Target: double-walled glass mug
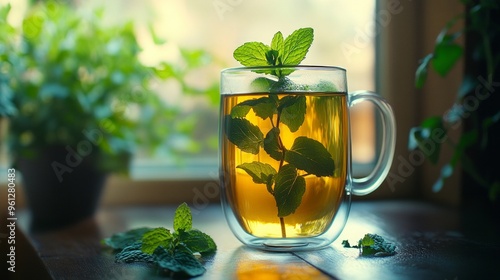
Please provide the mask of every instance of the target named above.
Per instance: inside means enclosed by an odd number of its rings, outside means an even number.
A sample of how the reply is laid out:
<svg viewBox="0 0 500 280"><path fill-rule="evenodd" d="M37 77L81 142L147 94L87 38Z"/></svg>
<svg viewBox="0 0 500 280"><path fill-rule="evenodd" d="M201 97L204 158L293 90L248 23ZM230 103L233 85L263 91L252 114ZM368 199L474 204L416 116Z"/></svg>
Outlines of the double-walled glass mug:
<svg viewBox="0 0 500 280"><path fill-rule="evenodd" d="M226 219L231 230L242 243L251 247L273 251L293 251L319 249L330 244L338 237L346 223L350 209L351 195L365 195L377 189L387 175L394 155L395 139L395 122L391 107L384 99L371 92L348 93L347 87L346 70L338 67L316 66L297 66L293 67L279 67L231 68L221 71L220 154L221 199ZM351 147L349 113L350 108L361 101L370 101L380 110L382 135L383 139L374 169L366 178L353 178L351 174Z"/></svg>

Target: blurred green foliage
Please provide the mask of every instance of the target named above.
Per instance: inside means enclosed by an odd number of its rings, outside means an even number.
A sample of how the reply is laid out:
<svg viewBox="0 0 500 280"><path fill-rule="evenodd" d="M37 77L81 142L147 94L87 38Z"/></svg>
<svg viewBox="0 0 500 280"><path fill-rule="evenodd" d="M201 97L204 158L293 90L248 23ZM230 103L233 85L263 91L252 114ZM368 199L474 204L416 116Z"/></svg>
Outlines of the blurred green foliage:
<svg viewBox="0 0 500 280"><path fill-rule="evenodd" d="M184 62L182 66L164 62L152 67L146 66L138 58L141 51L132 22L114 26L104 23L105 10L101 9L88 13L77 12L72 8L59 2L50 2L33 4L25 17L21 28L16 28L8 22L10 5L0 8L0 115L9 117L9 148L14 158L34 156L41 149L52 146L70 146L75 149L80 141L93 140L101 156L100 164L109 171L128 171L128 160L123 160L143 148L161 147L167 149L170 138L180 135L189 138L195 129L194 121L179 118L180 108L174 104L167 104L154 89L154 82L158 80L174 79L181 84L185 94L196 94L207 95L215 105L218 95L217 82L206 90L190 86L184 80L185 75L208 63L211 57L203 50L181 50ZM156 44L164 43L150 27L150 35Z"/></svg>
<svg viewBox="0 0 500 280"><path fill-rule="evenodd" d="M8 14L10 10L10 6L0 7L0 116L9 116L15 113L15 108L12 103L12 97L13 93L9 86L9 75L8 71L10 67L3 62L8 60L10 55L15 51L15 47L13 43L10 39L15 34L15 30L8 24L6 23L6 19Z"/></svg>
<svg viewBox="0 0 500 280"><path fill-rule="evenodd" d="M500 195L500 178L497 168L490 166L485 162L476 162L469 156L472 150L479 146L479 150L473 153L484 154L487 159L492 153L488 148L497 149L491 130L500 124L500 108L493 98L488 98L499 83L493 80L498 76L498 69L500 65L500 54L497 49L500 36L500 22L496 17L500 12L500 3L495 0L460 0L466 8L466 12L457 16L449 21L437 37L433 52L423 58L415 74L415 85L418 89L423 87L427 78L428 70L433 69L440 77L445 77L455 66L458 61L464 56L465 50L459 40L462 36L468 36L472 39L467 47L469 51L469 69L465 69L464 76L453 106L442 116L432 116L427 118L418 126L411 129L408 144L410 150L418 149L424 152L427 158L434 164L438 163L441 149L441 142L432 140L435 133L443 134L440 138L445 139L445 143L452 147L454 153L447 163L442 167L440 175L433 186L433 190L437 192L442 188L445 180L452 175L459 161L464 171L479 185L486 189L491 200L497 199ZM449 131L456 128L468 119L473 124L462 131L458 140L452 141L448 136ZM425 146L432 142L435 147L432 153L425 153ZM464 23L464 28L454 32L458 23Z"/></svg>

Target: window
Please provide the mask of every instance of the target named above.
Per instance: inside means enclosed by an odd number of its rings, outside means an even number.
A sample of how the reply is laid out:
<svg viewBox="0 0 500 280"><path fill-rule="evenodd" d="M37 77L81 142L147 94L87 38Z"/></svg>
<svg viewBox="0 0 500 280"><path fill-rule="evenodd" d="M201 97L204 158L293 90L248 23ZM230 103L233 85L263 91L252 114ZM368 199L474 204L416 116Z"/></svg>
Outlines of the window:
<svg viewBox="0 0 500 280"><path fill-rule="evenodd" d="M374 24L375 0L366 0L354 2L344 1L304 1L300 0L254 1L231 0L187 1L183 0L105 1L95 0L75 1L75 9L81 13L93 7L103 6L106 19L111 23L133 20L140 38L149 31L149 26L153 27L158 37L166 40L162 46L146 40L141 41L144 51L141 58L146 62L154 63L161 59L176 63L186 63L185 51L202 50L208 54L206 61L200 60L202 65L185 75L185 81L195 88L204 89L218 83L220 69L240 65L232 56L232 51L246 41L268 41L278 29L286 36L296 29L308 26L315 29L315 40L303 64L318 64L339 66L348 69L348 83L351 91L363 89L374 90L375 45ZM139 180L190 179L211 179L217 170L218 96L202 94L187 95L176 80L168 80L157 85L157 89L166 101L180 108L184 126L177 129L190 129L192 137L174 137L168 145L175 146L182 156L178 159L160 151L156 156L141 156L135 159L132 177ZM353 153L354 169L370 165L375 157L375 141L374 114L368 103L352 114ZM14 1L13 12L19 21L28 5L27 1ZM13 1L0 0L2 4Z"/></svg>
<svg viewBox="0 0 500 280"><path fill-rule="evenodd" d="M315 40L303 64L319 64L336 65L348 69L349 86L351 90L374 89L374 64L375 60L373 15L375 10L375 1L369 0L358 3L319 1L231 1L225 0L203 1L131 1L126 5L108 2L109 10L112 10L116 20L131 18L144 27L148 21L152 22L158 36L165 38L167 42L165 46L155 47L150 44L145 46L144 60L163 58L175 61L179 55L179 48L197 48L205 50L212 56L212 64L205 72L196 73L192 79L206 78L199 84L206 85L218 80L220 69L240 65L232 56L232 52L236 47L249 40L262 41L270 40L275 32L279 30L286 36L299 27L312 26L315 31ZM169 163L160 157L154 161L159 164L154 165L150 158L137 160L136 177L149 173L146 178L155 174L153 166L161 166L161 163L172 165L170 177L176 174L180 177L195 174L202 176L217 163L217 127L218 105L212 104L204 108L204 116L195 120L195 131L205 128L205 133L199 136L194 144L199 146L200 142L209 141L211 146L206 146L180 163L185 167L185 172L179 172L176 161ZM365 174L375 158L375 133L373 111L369 104L363 104L352 115L353 152L354 170ZM169 101L179 104L186 110L186 115L194 114L200 107L192 104L203 104L199 97L194 98L186 95L174 84L163 85L163 90L168 91ZM89 1L84 5L95 5L101 1ZM199 168L199 172L190 172L191 167ZM203 166L208 167L207 171L203 171Z"/></svg>

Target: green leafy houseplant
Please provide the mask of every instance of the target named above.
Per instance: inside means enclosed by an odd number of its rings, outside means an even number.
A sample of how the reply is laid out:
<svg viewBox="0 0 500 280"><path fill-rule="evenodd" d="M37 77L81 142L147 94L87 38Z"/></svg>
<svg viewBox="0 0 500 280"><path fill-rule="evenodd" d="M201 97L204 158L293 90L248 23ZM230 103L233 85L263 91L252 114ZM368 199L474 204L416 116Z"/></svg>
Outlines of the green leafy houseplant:
<svg viewBox="0 0 500 280"><path fill-rule="evenodd" d="M85 16L76 13L64 4L36 5L23 20L22 30L17 30L6 22L10 6L2 7L2 28L8 32L2 33L4 45L14 41L16 51L3 52L2 67L10 78L9 83L1 91L12 94L12 102L18 113L10 118L9 141L9 148L14 157L32 157L47 146L67 146L77 152L79 143L82 154L91 149L102 155L98 162L104 171L126 171L128 167L126 159L136 150L138 144L145 143L158 144L166 134L167 127L153 127L150 123L173 116L175 109L167 107L151 89L151 83L155 72L141 63L138 59L140 49L131 23L120 26L105 26L102 11ZM61 162L61 165L53 166L55 170L63 175L68 166ZM92 142L92 146L82 147L86 140Z"/></svg>
<svg viewBox="0 0 500 280"><path fill-rule="evenodd" d="M53 188L49 191L37 189L35 194L30 195L27 190L28 203L33 208L34 204L43 209L50 205L56 209L43 217L44 222L65 223L73 217L66 217L57 222L56 215L71 215L69 208L82 208L88 204L96 206L96 195L90 203L83 202L95 185L102 185L106 174L111 172L126 173L132 156L137 152L158 147L169 149L168 145L170 137L191 133L194 128L193 122L186 123L177 119L180 107L168 105L153 88L155 80L174 79L180 83L185 93L198 95L202 91L181 80L189 70L202 66L207 53L197 50L180 50L186 66L182 67L161 61L154 67L146 66L139 58L141 49L137 41L133 24L111 25L105 23L104 10L83 13L61 2L50 2L46 4L38 3L30 8L20 27L16 27L8 21L10 5L0 7L0 114L8 116L8 148L14 164L22 174L26 190L32 182L38 185L45 179L50 180L44 184ZM152 40L158 44L162 43L151 29ZM81 188L82 194L71 194L70 190ZM73 215L85 217L93 211ZM38 167L26 167L28 163L36 163ZM34 215L41 217L40 211L33 210ZM73 197L77 202L70 200L69 196ZM170 153L175 155L174 147Z"/></svg>
<svg viewBox="0 0 500 280"><path fill-rule="evenodd" d="M444 181L453 173L459 161L464 171L464 186L468 188L462 191L464 197L484 192L491 200L496 200L500 194L500 174L497 167L496 159L500 156L498 146L500 138L500 105L499 95L495 92L500 83L500 73L498 69L500 61L500 54L497 50L500 46L500 23L497 19L500 15L500 5L497 1L485 0L461 0L466 7L466 12L449 21L437 38L434 51L423 59L416 72L416 87L420 88L424 85L427 75L428 69L431 68L441 76L446 76L458 60L463 57L465 61L465 70L461 86L458 91L454 105L442 116L433 116L424 120L421 125L410 130L409 149L420 149L433 164L438 162L440 150L440 142L433 141L433 131L443 132L443 140L453 148L454 152L448 164L443 167L440 175L433 187L433 191L439 191L443 186ZM458 140L453 140L447 135L447 131L456 129L462 125L462 131ZM456 32L451 31L459 21L464 21L464 29ZM457 39L465 35L465 47L458 43ZM426 147L431 142L436 148L431 154ZM472 185L481 187L467 189Z"/></svg>

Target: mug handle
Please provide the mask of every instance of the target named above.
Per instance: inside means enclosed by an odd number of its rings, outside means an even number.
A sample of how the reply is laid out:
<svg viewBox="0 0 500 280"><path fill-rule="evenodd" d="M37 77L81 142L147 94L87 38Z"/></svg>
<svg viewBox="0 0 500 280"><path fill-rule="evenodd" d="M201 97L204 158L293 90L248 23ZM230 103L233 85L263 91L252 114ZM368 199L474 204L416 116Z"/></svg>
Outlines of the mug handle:
<svg viewBox="0 0 500 280"><path fill-rule="evenodd" d="M370 91L356 91L349 94L348 102L348 106L352 107L358 103L365 101L370 101L378 108L381 113L381 121L382 131L381 135L382 139L382 144L377 162L371 173L365 177L352 179L352 194L360 196L366 195L377 189L385 179L390 169L393 160L395 147L396 135L395 118L391 107L386 100L375 93Z"/></svg>

